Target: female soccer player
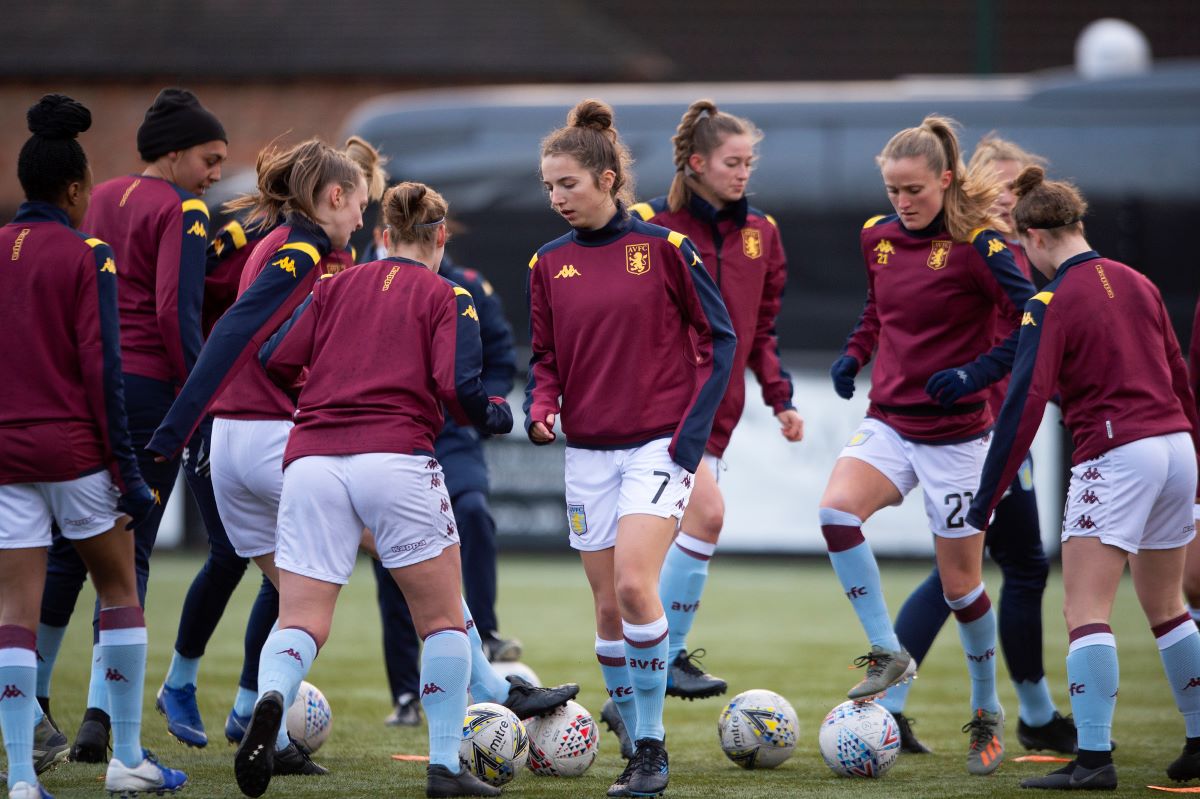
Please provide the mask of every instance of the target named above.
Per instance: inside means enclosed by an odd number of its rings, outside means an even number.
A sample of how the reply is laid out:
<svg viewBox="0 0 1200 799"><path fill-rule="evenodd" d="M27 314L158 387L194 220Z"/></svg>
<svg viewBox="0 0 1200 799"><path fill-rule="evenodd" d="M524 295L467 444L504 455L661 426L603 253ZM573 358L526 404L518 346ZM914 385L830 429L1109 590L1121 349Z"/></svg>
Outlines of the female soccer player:
<svg viewBox="0 0 1200 799"><path fill-rule="evenodd" d="M99 669L108 684L107 703L116 741L104 782L111 793L174 792L186 782L185 774L162 766L143 752L139 740L147 637L135 576L133 527L146 523L156 509L155 500L141 475L127 425L118 320L117 268L112 247L77 230L88 208L93 183L86 156L75 137L92 124L89 110L67 96L50 94L27 111L31 135L18 158L18 176L27 199L12 222L0 229L0 242L8 268L0 271L0 336L17 343L0 351L0 363L7 380L6 402L0 403L0 684L4 687L0 718L8 759L9 799L50 797L38 784L32 752L35 725L36 631L53 520L82 559L98 593L100 606Z"/></svg>
<svg viewBox="0 0 1200 799"><path fill-rule="evenodd" d="M1057 789L1116 789L1117 777L1111 754L1110 734L1119 681L1115 641L1108 620L1122 574L1128 562L1138 599L1156 638L1166 674L1185 722L1187 741L1183 752L1166 770L1172 780L1200 778L1200 694L1190 690L1200 659L1200 637L1182 602L1181 585L1187 544L1194 538L1193 504L1197 483L1195 407L1182 355L1157 287L1134 269L1096 254L1083 235L1086 204L1073 184L1046 180L1042 167L1030 166L1016 180L1015 226L1029 260L1051 282L1025 305L1013 377L966 523L982 529L1021 465L1050 398L1057 394L1076 448L1062 531L1064 610L1069 636L1067 670L1078 741L1077 759L1045 777L1022 781L1022 787Z"/></svg>
<svg viewBox="0 0 1200 799"><path fill-rule="evenodd" d="M1074 752L1076 735L1072 721L1058 713L1045 678L1042 655L1042 600L1049 568L1041 537L1031 458L1027 456L985 535L985 547L1004 575L998 611L999 639L1019 702L1018 739L1027 748ZM1023 274L1033 283L1035 277L1017 239L1011 213L1015 200L1011 185L1023 167L1046 162L1014 143L989 134L977 146L966 170L970 179L987 181L991 172L1001 183L1001 191L991 209L1007 235L1007 244ZM919 666L950 612L944 600L940 576L935 566L928 578L916 588L901 608L894 625L900 642ZM904 752L925 753L930 751L913 733L911 721L903 713L910 683L894 686L879 702L896 717ZM991 386L986 397L993 416L998 414L1009 384L1006 377ZM1008 319L997 319L997 343L1010 335Z"/></svg>
<svg viewBox="0 0 1200 799"><path fill-rule="evenodd" d="M172 661L155 703L167 721L169 732L183 743L201 748L207 744L207 736L195 696L201 656L246 568L247 560L236 553L221 522L209 469L212 421L210 416L200 426L202 458L190 459L185 468L191 490L201 510L210 543L209 556L190 587L183 605ZM281 216L244 224L242 219L233 219L220 231L209 248L203 323L206 339L220 317L235 301L244 269L256 244L287 221ZM238 691L226 723L226 738L235 743L239 741L257 692L258 655L278 613L278 593L265 575L246 626L243 668ZM381 158L375 149L359 137L350 137L343 151L360 166L368 181L368 193L374 198L381 196L384 183ZM345 250L333 250L322 266L327 273L353 265L353 255Z"/></svg>
<svg viewBox="0 0 1200 799"><path fill-rule="evenodd" d="M967 771L985 775L997 769L1003 757L1003 713L996 694L994 651L997 624L981 579L983 533L963 520L981 470L992 419L983 390L1009 372L1016 336L993 348L997 312L1014 327L1033 288L1021 274L989 210L1001 187L994 178L982 184L966 177L952 120L930 115L920 125L895 134L877 158L895 215L870 218L861 232L861 248L868 270L867 306L831 374L837 394L847 399L854 393L854 376L878 349L867 416L838 458L820 504L819 517L832 565L870 641L871 651L856 662L867 667L866 677L848 693L850 699L868 700L915 675L915 663L898 641L884 601L878 567L860 528L880 508L898 504L918 482L922 485L945 601L955 613L972 683Z"/></svg>
<svg viewBox="0 0 1200 799"><path fill-rule="evenodd" d="M531 260L528 285L532 354L525 403L527 431L535 445L553 442L555 418L561 413L566 439L566 499L571 545L579 551L594 597L597 626L596 652L608 689L636 743L636 752L609 795L654 795L666 789L669 768L661 715L666 685L668 623L657 590L662 563L685 509L732 366L736 339L718 290L686 236L629 216L624 203L633 188L628 155L614 126L612 108L597 100L583 100L568 114L567 124L542 141L541 175L553 209L572 226L571 232L541 247Z"/></svg>
<svg viewBox="0 0 1200 799"><path fill-rule="evenodd" d="M632 214L684 234L693 243L721 292L738 339L729 385L719 406L678 535L665 560L660 580L660 592L669 627L667 694L693 700L725 693L726 682L703 672L695 663L695 653L686 653L686 640L700 604L708 569L723 524L724 502L718 485L723 455L745 404L745 367L752 368L762 388L763 398L779 420L784 438L795 443L803 437L803 421L793 406L791 377L781 366L774 327L787 277L786 259L774 219L748 204L746 193L762 134L750 121L718 110L711 100L697 100L686 110L673 137L675 173L668 195L631 207Z"/></svg>
<svg viewBox="0 0 1200 799"><path fill-rule="evenodd" d="M188 90L170 88L159 92L137 133L138 152L147 166L141 174L114 178L97 186L82 228L112 245L120 271L119 318L129 429L142 474L159 505L134 532L139 601L144 602L151 553L163 511L177 478L179 459L159 462L142 451L192 368L201 347L200 315L208 240L208 210L199 196L220 177L227 149L224 127ZM61 641L87 570L70 543L60 537L51 549L39 633L42 661L39 667L39 696L48 697L50 678ZM105 674L94 656L87 708L71 753L73 761L102 762L106 754L109 730Z"/></svg>
<svg viewBox="0 0 1200 799"><path fill-rule="evenodd" d="M235 760L236 781L245 795L260 796L270 784L275 734L301 682L329 634L337 595L351 574L364 527L372 530L381 559L405 594L423 643L422 702L429 721L430 753L427 796L498 795L500 791L479 781L457 762L471 659L460 590L461 572L458 538L441 467L433 456L433 440L441 428L443 402L462 423L474 423L483 433L502 434L512 430L512 414L504 398L488 397L480 380L481 350L477 316L470 293L435 274L445 245L445 200L422 184L406 183L390 190L384 201L391 258L362 265L316 285L310 298L262 350L261 363L278 386L289 387L308 369L285 454L276 561L279 570L280 620L263 649L257 704Z"/></svg>

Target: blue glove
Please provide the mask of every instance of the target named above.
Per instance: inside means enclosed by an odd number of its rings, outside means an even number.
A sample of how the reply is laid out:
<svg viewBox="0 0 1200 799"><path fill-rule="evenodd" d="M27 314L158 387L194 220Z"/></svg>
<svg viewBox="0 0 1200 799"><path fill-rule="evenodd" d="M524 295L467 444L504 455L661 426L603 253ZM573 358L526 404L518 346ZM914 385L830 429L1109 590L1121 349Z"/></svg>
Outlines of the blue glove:
<svg viewBox="0 0 1200 799"><path fill-rule="evenodd" d="M988 385L978 373L979 371L973 363L959 367L940 371L931 376L925 388L927 394L947 409L951 407L964 397L979 391Z"/></svg>
<svg viewBox="0 0 1200 799"><path fill-rule="evenodd" d="M849 399L853 396L855 388L854 379L860 368L858 361L853 357L846 355L836 360L829 371L837 394L844 399Z"/></svg>
<svg viewBox="0 0 1200 799"><path fill-rule="evenodd" d="M123 494L118 501L118 509L130 517L129 528L132 529L143 523L152 512L158 504L158 500L146 485L142 483Z"/></svg>

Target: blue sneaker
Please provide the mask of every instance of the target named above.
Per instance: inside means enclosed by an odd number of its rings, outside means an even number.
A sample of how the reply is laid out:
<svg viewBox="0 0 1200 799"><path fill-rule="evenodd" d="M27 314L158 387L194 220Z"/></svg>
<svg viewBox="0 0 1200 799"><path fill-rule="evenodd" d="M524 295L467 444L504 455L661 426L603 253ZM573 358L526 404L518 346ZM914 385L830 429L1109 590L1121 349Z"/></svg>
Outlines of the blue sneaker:
<svg viewBox="0 0 1200 799"><path fill-rule="evenodd" d="M9 799L54 799L54 797L50 794L38 783L31 784L26 782L17 782L9 792Z"/></svg>
<svg viewBox="0 0 1200 799"><path fill-rule="evenodd" d="M163 684L158 692L155 705L157 710L167 719L167 731L179 741L191 747L202 748L207 745L208 740L195 698L196 688L193 684L180 689L171 688Z"/></svg>
<svg viewBox="0 0 1200 799"><path fill-rule="evenodd" d="M248 725L250 721L250 715L243 716L231 709L226 721L224 733L226 738L229 743L235 745L240 744L245 734Z"/></svg>
<svg viewBox="0 0 1200 799"><path fill-rule="evenodd" d="M144 758L142 762L134 767L127 766L115 758L109 762L104 785L110 796L122 799L130 799L144 793L152 793L157 794L174 793L185 786L188 778L183 772L160 765L152 753L143 750Z"/></svg>

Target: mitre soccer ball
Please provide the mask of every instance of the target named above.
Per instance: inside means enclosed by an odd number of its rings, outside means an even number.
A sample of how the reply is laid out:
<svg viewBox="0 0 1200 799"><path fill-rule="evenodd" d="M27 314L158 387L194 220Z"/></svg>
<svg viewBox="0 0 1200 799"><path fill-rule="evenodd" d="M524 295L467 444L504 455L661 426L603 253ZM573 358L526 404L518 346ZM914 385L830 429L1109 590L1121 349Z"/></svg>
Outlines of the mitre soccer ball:
<svg viewBox="0 0 1200 799"><path fill-rule="evenodd" d="M528 767L536 774L543 776L573 777L582 775L595 760L599 745L599 734L592 716L584 707L574 701L568 701L565 705L544 716L527 719L524 723L529 734L529 750Z"/></svg>
<svg viewBox="0 0 1200 799"><path fill-rule="evenodd" d="M886 709L874 702L863 703L846 701L831 710L822 723L819 733L819 747L825 763L839 776L880 778L893 766L900 752L900 734L895 720Z"/></svg>
<svg viewBox="0 0 1200 799"><path fill-rule="evenodd" d="M721 747L729 759L746 769L776 767L790 757L796 746L799 725L796 713L788 701L776 693L766 690L757 689L743 692L732 699L718 717L718 733Z"/></svg>
<svg viewBox="0 0 1200 799"><path fill-rule="evenodd" d="M288 734L302 751L311 754L319 749L329 736L331 730L332 718L330 705L321 691L309 682L302 681L297 692L296 699L287 711L286 722Z"/></svg>
<svg viewBox="0 0 1200 799"><path fill-rule="evenodd" d="M460 763L477 777L491 785L499 787L511 781L519 770L525 765L529 754L528 735L523 723L507 708L493 703L476 703L467 708L459 751Z"/></svg>

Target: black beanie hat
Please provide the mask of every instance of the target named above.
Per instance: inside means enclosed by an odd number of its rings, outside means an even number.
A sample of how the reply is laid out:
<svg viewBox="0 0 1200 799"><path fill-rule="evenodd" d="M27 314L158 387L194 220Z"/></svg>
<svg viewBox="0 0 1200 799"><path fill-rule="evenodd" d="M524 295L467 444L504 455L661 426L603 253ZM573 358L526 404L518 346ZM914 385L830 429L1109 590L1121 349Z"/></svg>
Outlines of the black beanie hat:
<svg viewBox="0 0 1200 799"><path fill-rule="evenodd" d="M196 96L186 89L166 88L159 93L151 107L146 112L144 120L137 133L137 145L139 153L144 161L151 162L166 154L218 139L228 142L225 131L219 120L208 110L202 106Z"/></svg>

